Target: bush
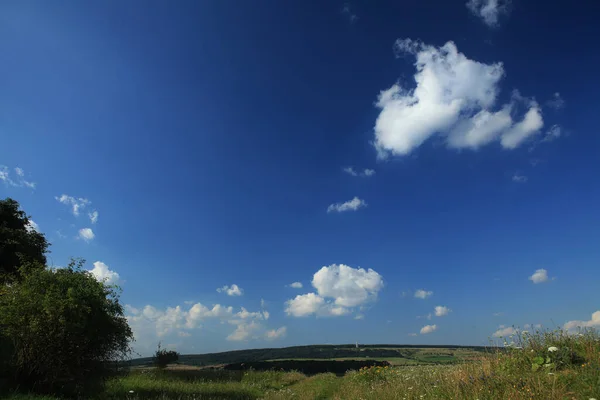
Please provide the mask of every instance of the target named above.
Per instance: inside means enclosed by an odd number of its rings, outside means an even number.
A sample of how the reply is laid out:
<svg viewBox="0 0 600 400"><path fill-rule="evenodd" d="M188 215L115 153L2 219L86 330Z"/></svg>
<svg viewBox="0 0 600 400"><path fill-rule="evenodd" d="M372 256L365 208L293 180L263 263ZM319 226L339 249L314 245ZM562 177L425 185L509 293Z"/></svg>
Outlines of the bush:
<svg viewBox="0 0 600 400"><path fill-rule="evenodd" d="M12 347L12 354L9 361L11 374L9 379L20 387L39 392L51 392L72 395L82 393L101 384L109 362L125 358L130 352L129 343L133 336L126 319L115 288L98 281L87 271L81 269L83 261L72 261L67 268L54 270L29 267L18 284L4 286L0 295L0 319L5 343L4 348Z"/></svg>
<svg viewBox="0 0 600 400"><path fill-rule="evenodd" d="M159 368L165 368L169 364L178 361L179 357L179 353L171 350L161 349L161 345L159 342L158 348L153 358L154 364Z"/></svg>

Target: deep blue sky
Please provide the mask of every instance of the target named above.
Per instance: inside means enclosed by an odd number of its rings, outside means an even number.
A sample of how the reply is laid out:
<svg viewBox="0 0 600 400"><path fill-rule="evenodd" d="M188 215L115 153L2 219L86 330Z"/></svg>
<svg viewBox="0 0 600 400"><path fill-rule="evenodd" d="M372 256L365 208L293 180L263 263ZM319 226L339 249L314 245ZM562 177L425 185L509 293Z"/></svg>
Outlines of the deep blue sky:
<svg viewBox="0 0 600 400"><path fill-rule="evenodd" d="M140 352L147 353L159 340L184 352L203 352L242 348L319 343L384 343L483 344L502 325L542 324L551 327L573 320L587 321L600 306L597 291L600 278L600 185L599 137L597 130L600 57L597 47L599 9L594 1L543 3L515 0L492 28L459 1L188 1L18 1L0 3L0 163L5 171L0 196L16 198L52 243L51 263L62 267L72 255L87 259L90 270L98 260L118 274ZM415 54L393 52L396 39L415 39L436 50L451 40L466 58L488 66L501 61L503 70L493 111L510 102L513 89L539 106L544 125L513 150L496 141L477 148L449 148L440 129L408 153L379 158L375 149L378 94L397 82L408 92L415 87ZM368 298L345 308L343 316L323 316L324 310L301 317L289 312L287 300L312 292L320 294L325 304L368 292ZM374 270L379 284L364 293L358 278L351 274L311 287L312 276L324 266L334 272L333 264ZM222 315L191 318L190 306L198 302L211 309L215 303L234 308ZM55 198L64 195L89 200L78 216ZM367 204L355 210L326 212L330 204L347 202L356 196ZM537 284L528 278L538 269L546 269L549 280ZM215 289L236 283L244 292L239 297ZM443 317L417 318L434 312L435 305L453 310ZM351 166L355 171L374 170L373 176L353 176L342 169ZM243 307L252 313L267 309L269 315L234 316ZM418 288L434 292L427 300L413 297ZM78 238L79 229L93 229L93 240ZM434 333L419 334L424 325L436 325ZM552 140L548 132L557 124L561 134ZM514 111L514 122L522 121L525 109ZM95 209L100 215L94 225L87 214ZM558 92L564 106L553 107ZM304 284L300 289L285 286L297 281Z"/></svg>

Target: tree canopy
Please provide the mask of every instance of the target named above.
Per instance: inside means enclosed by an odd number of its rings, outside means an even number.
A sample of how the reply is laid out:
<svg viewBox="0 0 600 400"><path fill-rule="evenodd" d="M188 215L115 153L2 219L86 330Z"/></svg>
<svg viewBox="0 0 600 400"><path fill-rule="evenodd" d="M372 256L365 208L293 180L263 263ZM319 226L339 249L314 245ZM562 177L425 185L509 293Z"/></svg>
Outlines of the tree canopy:
<svg viewBox="0 0 600 400"><path fill-rule="evenodd" d="M49 245L44 235L36 231L30 223L29 217L21 210L18 202L10 198L0 200L0 283L17 278L20 276L19 268L24 265L42 267L46 264L46 255Z"/></svg>

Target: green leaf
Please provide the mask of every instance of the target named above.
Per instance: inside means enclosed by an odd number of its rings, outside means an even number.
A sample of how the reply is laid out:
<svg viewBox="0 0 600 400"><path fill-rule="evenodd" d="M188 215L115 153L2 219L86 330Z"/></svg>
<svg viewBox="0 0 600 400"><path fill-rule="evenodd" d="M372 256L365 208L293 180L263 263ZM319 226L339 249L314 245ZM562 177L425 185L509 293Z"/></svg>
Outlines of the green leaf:
<svg viewBox="0 0 600 400"><path fill-rule="evenodd" d="M536 364L540 366L544 364L545 362L544 358L542 356L538 356L534 358L534 364Z"/></svg>

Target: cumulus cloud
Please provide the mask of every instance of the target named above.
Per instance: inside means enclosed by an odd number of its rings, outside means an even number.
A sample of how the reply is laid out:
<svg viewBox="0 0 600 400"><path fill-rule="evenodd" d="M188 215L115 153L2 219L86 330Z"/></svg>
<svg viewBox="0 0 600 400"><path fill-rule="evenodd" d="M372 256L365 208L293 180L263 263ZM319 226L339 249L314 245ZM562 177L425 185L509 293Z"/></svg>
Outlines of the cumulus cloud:
<svg viewBox="0 0 600 400"><path fill-rule="evenodd" d="M445 306L436 306L435 309L435 316L440 317L448 315L452 310Z"/></svg>
<svg viewBox="0 0 600 400"><path fill-rule="evenodd" d="M395 49L398 54L409 54L416 58L415 89L409 90L397 83L380 93L376 105L381 110L375 124L375 137L374 144L381 159L391 155L407 155L436 134L445 137L448 147L474 149L498 141L505 149L514 149L541 130L543 123L540 106L534 101L524 98L515 91L509 103L494 109L499 91L499 83L504 75L503 63L484 64L468 58L459 51L452 41L439 48L409 39L395 41ZM522 120L515 122L513 116L523 104L528 108Z"/></svg>
<svg viewBox="0 0 600 400"><path fill-rule="evenodd" d="M230 286L226 285L220 288L216 288L217 292L221 293L225 293L230 296L239 296L243 295L243 289L238 286L239 285L233 284Z"/></svg>
<svg viewBox="0 0 600 400"><path fill-rule="evenodd" d="M506 327L502 325L500 325L498 330L494 332L492 336L495 337L504 337L516 334L517 330L513 327Z"/></svg>
<svg viewBox="0 0 600 400"><path fill-rule="evenodd" d="M417 298L422 299L426 299L432 296L433 294L433 292L431 291L427 291L422 289L418 289L420 290L415 291L414 297Z"/></svg>
<svg viewBox="0 0 600 400"><path fill-rule="evenodd" d="M18 167L14 168L14 174L15 176L11 176L11 170L6 166L0 165L0 179L5 185L15 187L25 187L35 189L36 183L29 181L25 180L25 174L24 170Z"/></svg>
<svg viewBox="0 0 600 400"><path fill-rule="evenodd" d="M294 282L290 284L289 287L293 288L297 288L298 289L303 287L303 284L300 282Z"/></svg>
<svg viewBox="0 0 600 400"><path fill-rule="evenodd" d="M590 320L586 321L577 320L569 321L564 325L564 330L571 330L579 328L600 328L600 310L593 313Z"/></svg>
<svg viewBox="0 0 600 400"><path fill-rule="evenodd" d="M245 322L238 324L234 332L229 335L226 339L230 341L245 341L251 338L253 334L260 330L262 326L258 323L254 321L247 323Z"/></svg>
<svg viewBox="0 0 600 400"><path fill-rule="evenodd" d="M284 326L277 329L267 331L265 335L266 339L269 340L274 340L282 338L286 336L287 332L287 328Z"/></svg>
<svg viewBox="0 0 600 400"><path fill-rule="evenodd" d="M65 194L60 195L62 196L56 196L55 199L61 203L67 205L69 205L74 216L79 216L81 211L82 210L91 203L88 199L84 198L76 198L72 196L69 196Z"/></svg>
<svg viewBox="0 0 600 400"><path fill-rule="evenodd" d="M351 200L347 201L343 203L335 203L328 206L327 211L328 213L335 212L356 211L360 208L366 207L367 203L363 200L358 198L359 197L355 197Z"/></svg>
<svg viewBox="0 0 600 400"><path fill-rule="evenodd" d="M95 235L92 229L90 228L83 228L79 230L79 238L85 240L87 243L95 238Z"/></svg>
<svg viewBox="0 0 600 400"><path fill-rule="evenodd" d="M552 99L546 102L546 105L556 110L562 109L565 105L565 101L563 100L559 92L554 93L554 94Z"/></svg>
<svg viewBox="0 0 600 400"><path fill-rule="evenodd" d="M513 183L514 182L521 183L526 183L528 180L527 176L517 173L515 173L512 178Z"/></svg>
<svg viewBox="0 0 600 400"><path fill-rule="evenodd" d="M351 313L354 308L364 305L375 300L379 291L383 288L383 278L373 269L353 268L343 264L334 264L323 267L313 275L312 285L318 293L309 293L287 300L285 310L288 315L299 317L311 315L324 316L338 316Z"/></svg>
<svg viewBox="0 0 600 400"><path fill-rule="evenodd" d="M365 169L362 171L358 171L354 170L354 168L350 166L351 167L347 167L343 168L343 171L352 176L359 177L369 177L375 175L376 171L372 169Z"/></svg>
<svg viewBox="0 0 600 400"><path fill-rule="evenodd" d="M111 270L106 264L100 261L93 262L93 269L89 271L97 280L102 281L110 285L114 284L118 284L120 282L120 278L119 274L115 271Z"/></svg>
<svg viewBox="0 0 600 400"><path fill-rule="evenodd" d="M433 324L435 325L427 325L421 328L420 333L423 334L428 334L433 332L437 330L437 325Z"/></svg>
<svg viewBox="0 0 600 400"><path fill-rule="evenodd" d="M504 14L504 15L508 14L509 0L469 0L466 5L470 12L476 16L482 19L484 23L490 27L497 27L499 24L499 17Z"/></svg>
<svg viewBox="0 0 600 400"><path fill-rule="evenodd" d="M94 224L97 222L99 215L98 211L97 210L91 211L93 212L88 213L88 217L89 217L92 224Z"/></svg>
<svg viewBox="0 0 600 400"><path fill-rule="evenodd" d="M544 269L537 269L528 279L532 281L535 284L543 283L548 281L549 279L547 271Z"/></svg>

